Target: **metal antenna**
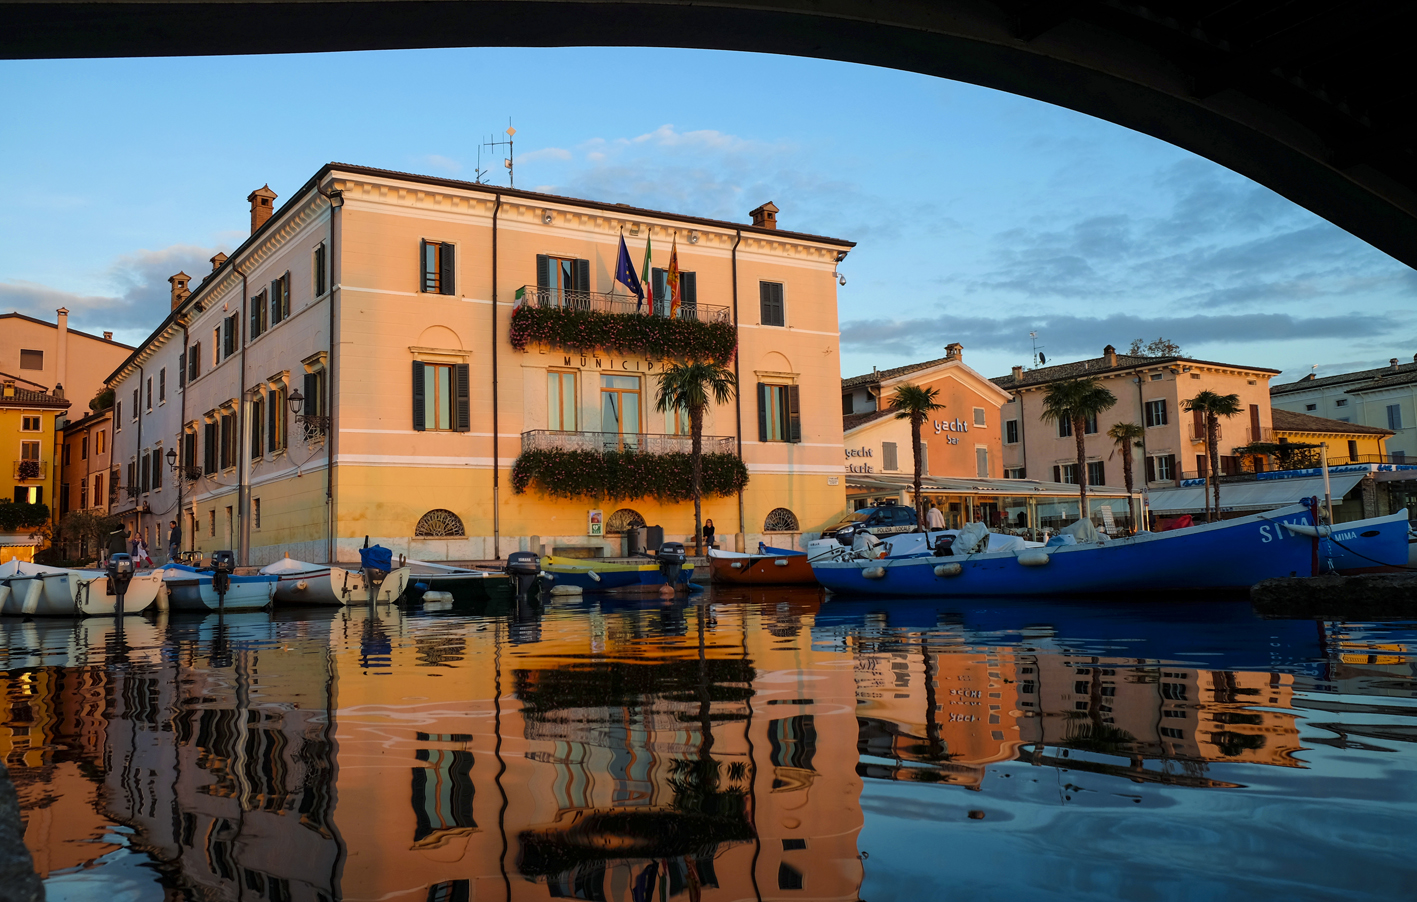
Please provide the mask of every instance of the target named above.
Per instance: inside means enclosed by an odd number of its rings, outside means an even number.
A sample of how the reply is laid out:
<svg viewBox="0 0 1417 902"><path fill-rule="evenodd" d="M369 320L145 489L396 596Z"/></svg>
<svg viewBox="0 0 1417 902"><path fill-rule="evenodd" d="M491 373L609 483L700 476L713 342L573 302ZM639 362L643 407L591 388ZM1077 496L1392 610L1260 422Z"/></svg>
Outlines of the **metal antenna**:
<svg viewBox="0 0 1417 902"><path fill-rule="evenodd" d="M511 124L511 119L509 116L509 125L505 132L508 140L498 141L495 136L490 136L489 141L484 143L483 147L491 147L508 146L508 154L504 161L504 166L508 170L509 186L514 187L514 137L516 130Z"/></svg>
<svg viewBox="0 0 1417 902"><path fill-rule="evenodd" d="M487 173L481 166L480 159L482 146L478 145L478 159L477 166L475 170L475 176L474 181L478 184L485 184L485 177Z"/></svg>
<svg viewBox="0 0 1417 902"><path fill-rule="evenodd" d="M1032 342L1033 358L1033 364L1035 368L1039 367L1041 362L1047 360L1039 353L1045 346L1038 345L1037 340L1038 336L1036 330L1029 333Z"/></svg>

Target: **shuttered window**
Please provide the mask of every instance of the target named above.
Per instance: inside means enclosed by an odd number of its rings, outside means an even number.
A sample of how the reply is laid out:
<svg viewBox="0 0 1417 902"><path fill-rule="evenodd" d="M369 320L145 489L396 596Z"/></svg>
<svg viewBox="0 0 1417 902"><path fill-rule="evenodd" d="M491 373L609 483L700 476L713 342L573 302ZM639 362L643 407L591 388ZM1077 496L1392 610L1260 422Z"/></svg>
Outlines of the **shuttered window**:
<svg viewBox="0 0 1417 902"><path fill-rule="evenodd" d="M1087 476L1089 484L1093 486L1102 486L1106 484L1105 465L1103 461L1096 461L1087 463Z"/></svg>
<svg viewBox="0 0 1417 902"><path fill-rule="evenodd" d="M151 480L152 489L156 491L160 490L162 486L162 476L164 461L162 455L162 449L160 446L152 451L150 458Z"/></svg>
<svg viewBox="0 0 1417 902"><path fill-rule="evenodd" d="M220 463L221 469L235 467L237 459L237 439L236 418L233 414L225 413L220 416L221 456Z"/></svg>
<svg viewBox="0 0 1417 902"><path fill-rule="evenodd" d="M149 462L150 464L150 452L144 451L139 460L140 482L140 488L141 492L145 493L149 492L151 487L150 480L151 480Z"/></svg>
<svg viewBox="0 0 1417 902"><path fill-rule="evenodd" d="M899 469L898 460L898 447L896 442L883 442L882 447L882 468L887 471L895 471Z"/></svg>
<svg viewBox="0 0 1417 902"><path fill-rule="evenodd" d="M265 332L269 324L269 312L267 306L267 292L263 290L250 299L250 311L249 337L253 340Z"/></svg>
<svg viewBox="0 0 1417 902"><path fill-rule="evenodd" d="M269 452L274 453L284 449L287 443L286 439L287 399L288 393L285 384L281 383L277 388L267 393L267 447Z"/></svg>
<svg viewBox="0 0 1417 902"><path fill-rule="evenodd" d="M187 431L183 433L182 444L182 463L184 467L191 468L196 466L196 435L194 431Z"/></svg>
<svg viewBox="0 0 1417 902"><path fill-rule="evenodd" d="M989 478L989 469L990 465L989 456L989 449L984 447L980 447L976 449L976 476L980 478Z"/></svg>
<svg viewBox="0 0 1417 902"><path fill-rule="evenodd" d="M696 318L697 292L697 273L690 271L680 271L680 318L692 319ZM662 268L651 268L653 294L656 314L668 316L671 310L671 302L668 289L667 270Z"/></svg>
<svg viewBox="0 0 1417 902"><path fill-rule="evenodd" d="M453 244L430 241L425 239L421 243L422 292L452 296L455 292L455 249Z"/></svg>
<svg viewBox="0 0 1417 902"><path fill-rule="evenodd" d="M760 321L762 325L785 326L783 283L760 281Z"/></svg>
<svg viewBox="0 0 1417 902"><path fill-rule="evenodd" d="M184 351L179 354L178 371L179 387L185 386L187 379L186 375L187 361L187 352Z"/></svg>
<svg viewBox="0 0 1417 902"><path fill-rule="evenodd" d="M254 459L262 457L264 450L264 424L265 402L264 398L259 396L251 402L250 456Z"/></svg>
<svg viewBox="0 0 1417 902"><path fill-rule="evenodd" d="M313 282L312 287L314 296L318 298L326 292L328 285L326 263L327 254L325 245L322 243L316 246L312 254L312 268Z"/></svg>
<svg viewBox="0 0 1417 902"><path fill-rule="evenodd" d="M222 332L223 350L223 357L230 357L238 348L240 336L240 323L238 314L233 314L226 318Z"/></svg>
<svg viewBox="0 0 1417 902"><path fill-rule="evenodd" d="M194 381L200 374L201 348L201 342L196 342L191 346L187 355L187 381Z"/></svg>
<svg viewBox="0 0 1417 902"><path fill-rule="evenodd" d="M218 470L218 427L215 421L209 421L203 424L204 450L204 460L203 465L205 473L210 474Z"/></svg>
<svg viewBox="0 0 1417 902"><path fill-rule="evenodd" d="M470 370L467 364L448 365L413 361L412 392L413 428L417 431L452 431L467 432L470 428Z"/></svg>
<svg viewBox="0 0 1417 902"><path fill-rule="evenodd" d="M1145 427L1167 426L1167 414L1166 401L1162 399L1146 401L1145 408Z"/></svg>
<svg viewBox="0 0 1417 902"><path fill-rule="evenodd" d="M290 315L290 295L289 290L290 276L288 272L270 282L268 317L269 325L273 326L281 322Z"/></svg>
<svg viewBox="0 0 1417 902"><path fill-rule="evenodd" d="M759 425L759 441L801 443L800 395L798 386L757 383Z"/></svg>
<svg viewBox="0 0 1417 902"><path fill-rule="evenodd" d="M542 254L537 254L537 287L542 298L551 306L582 306L589 300L584 295L590 291L590 265L588 259L566 258Z"/></svg>

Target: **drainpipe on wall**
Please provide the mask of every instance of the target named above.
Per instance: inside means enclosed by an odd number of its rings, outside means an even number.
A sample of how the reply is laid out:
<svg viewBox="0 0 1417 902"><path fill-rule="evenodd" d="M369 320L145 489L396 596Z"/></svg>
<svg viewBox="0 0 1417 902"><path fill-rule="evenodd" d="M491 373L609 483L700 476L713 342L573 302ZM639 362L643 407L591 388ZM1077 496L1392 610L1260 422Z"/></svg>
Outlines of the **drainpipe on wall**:
<svg viewBox="0 0 1417 902"><path fill-rule="evenodd" d="M741 461L743 456L742 427L742 406L741 402L742 388L740 373L741 349L736 348L738 335L739 319L737 261L736 254L741 238L741 228L735 231L735 241L731 250L732 284L732 308L735 340L734 370L736 389L735 393L736 441L738 455ZM744 546L735 550L746 551L746 538L745 507L743 491L740 487L738 493L739 534L743 536Z"/></svg>
<svg viewBox="0 0 1417 902"><path fill-rule="evenodd" d="M492 265L491 269L492 291L491 337L492 395L493 495L494 559L500 561L500 472L499 439L498 321L497 314L498 292L498 217L503 196L499 193L494 195L495 199L492 220ZM538 555L540 549L533 549Z"/></svg>
<svg viewBox="0 0 1417 902"><path fill-rule="evenodd" d="M337 324L336 305L337 277L337 252L336 213L342 206L343 200L342 191L332 189L328 193L317 188L317 192L326 198L330 204L329 247L328 261L329 273L329 292L328 359L326 371L326 406L329 423L326 441L327 562L333 564L336 560L335 535L335 523L334 468L333 464L335 439L337 434L335 393L337 384L336 375L337 342L335 332Z"/></svg>
<svg viewBox="0 0 1417 902"><path fill-rule="evenodd" d="M139 367L139 404L135 405L135 413L137 421L137 425L134 474L140 485L141 479L137 472L137 462L141 460L142 446L143 402L145 398L145 369L140 362ZM131 538L135 538L141 533L141 507L142 503L135 494L134 512L135 516L133 534Z"/></svg>
<svg viewBox="0 0 1417 902"><path fill-rule="evenodd" d="M1146 443L1146 437L1144 389L1143 375L1139 374L1134 380L1137 386L1139 408L1141 424L1143 429L1142 448L1141 474L1143 485L1143 493L1145 498L1147 488L1146 465L1148 458ZM1149 528L1149 523L1144 522L1146 515L1144 502L1134 517L1134 522L1136 530ZM1132 502L1129 496L1129 507Z"/></svg>
<svg viewBox="0 0 1417 902"><path fill-rule="evenodd" d="M237 515L239 519L237 561L242 566L249 566L250 504L250 486L246 471L250 465L250 443L247 431L250 425L247 411L246 372L247 316L248 293L247 276L238 266L242 281L242 293L239 316L238 337L241 341L239 368L239 389L237 405L238 421L237 427L239 447L237 456L238 464L238 506Z"/></svg>
<svg viewBox="0 0 1417 902"><path fill-rule="evenodd" d="M183 529L183 520L187 518L184 511L185 459L186 393L189 387L187 383L188 362L186 356L190 349L187 318L185 314L178 319L182 327L183 341L183 351L179 358L184 370L179 375L179 382L181 386L180 418L175 447L178 453L177 469L174 475L178 494L176 517L179 527ZM189 523L183 531L187 533L195 533L195 523ZM194 536L189 536L188 540L194 540Z"/></svg>

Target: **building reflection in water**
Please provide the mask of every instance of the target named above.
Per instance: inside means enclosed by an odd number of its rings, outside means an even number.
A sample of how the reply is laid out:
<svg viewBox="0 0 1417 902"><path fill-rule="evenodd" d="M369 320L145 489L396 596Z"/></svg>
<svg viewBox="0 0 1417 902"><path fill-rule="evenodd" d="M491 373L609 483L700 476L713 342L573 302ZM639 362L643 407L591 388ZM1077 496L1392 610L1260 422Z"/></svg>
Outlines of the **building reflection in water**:
<svg viewBox="0 0 1417 902"><path fill-rule="evenodd" d="M1371 672L1407 668L1394 694L1411 693L1410 656L1355 634L1304 624L1279 642L1263 628L1227 626L1218 670L1183 664L1187 627L1149 626L1173 644L1133 640L1128 656L1058 638L1057 629L971 624L956 616L823 603L814 592L718 594L713 605L557 601L551 611L462 609L432 615L387 608L150 622L130 617L121 660L113 654L112 624L6 624L0 750L20 793L29 845L43 874L93 866L125 843L150 857L170 891L189 898L294 900L651 899L857 899L864 873L859 850L862 778L952 785L979 791L989 765L1015 761L1188 787L1233 786L1211 770L1218 761L1302 768L1294 692L1325 692ZM1253 666L1281 644L1313 667Z"/></svg>

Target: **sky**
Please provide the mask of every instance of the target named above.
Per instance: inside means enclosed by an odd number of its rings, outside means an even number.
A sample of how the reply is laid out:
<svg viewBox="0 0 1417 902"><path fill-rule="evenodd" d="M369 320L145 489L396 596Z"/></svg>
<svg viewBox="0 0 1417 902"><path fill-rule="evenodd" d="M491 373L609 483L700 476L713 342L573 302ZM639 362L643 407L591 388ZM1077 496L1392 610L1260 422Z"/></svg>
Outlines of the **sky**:
<svg viewBox="0 0 1417 902"><path fill-rule="evenodd" d="M905 72L782 56L689 50L500 48L137 60L0 61L0 192L9 211L0 221L0 308L52 320L57 306L69 308L71 327L139 343L169 311L167 277L181 269L200 277L214 252L233 250L249 232L248 193L266 183L284 200L329 160L469 180L476 177L479 144L516 126L516 187L742 222L759 203L776 202L780 228L853 240L859 244L838 269L848 280L839 293L843 376L942 356L947 343L962 343L966 362L989 377L1032 362L1034 333L1050 364L1098 356L1108 343L1123 351L1135 339L1169 338L1193 357L1283 370L1279 382L1376 366L1417 353L1417 272L1242 176L1158 140L1068 110L992 90ZM481 152L488 182L506 184L501 148Z"/></svg>

